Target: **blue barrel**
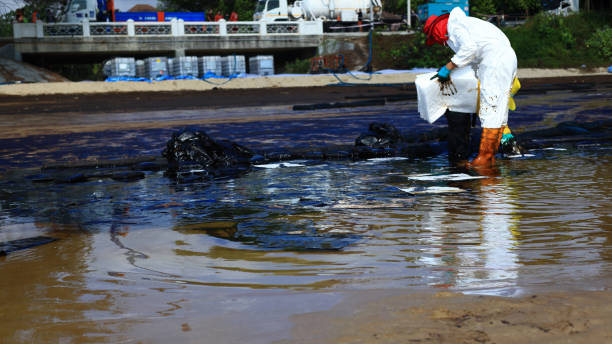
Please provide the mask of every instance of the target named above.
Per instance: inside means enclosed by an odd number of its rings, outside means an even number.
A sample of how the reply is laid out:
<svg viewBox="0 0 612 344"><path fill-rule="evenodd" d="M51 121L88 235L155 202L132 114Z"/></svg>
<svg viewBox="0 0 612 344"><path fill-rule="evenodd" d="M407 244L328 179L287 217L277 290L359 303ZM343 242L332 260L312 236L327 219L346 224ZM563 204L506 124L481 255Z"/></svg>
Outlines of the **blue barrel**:
<svg viewBox="0 0 612 344"><path fill-rule="evenodd" d="M184 21L206 21L205 13L203 12L165 12L165 21L170 21L173 19L177 19L177 20L181 19Z"/></svg>
<svg viewBox="0 0 612 344"><path fill-rule="evenodd" d="M468 0L447 0L445 1L435 1L437 2L430 1L429 3L423 4L418 6L418 16L421 21L426 21L429 16L434 15L438 16L446 13L450 13L454 7L458 7L462 9L469 16L469 7Z"/></svg>
<svg viewBox="0 0 612 344"><path fill-rule="evenodd" d="M153 22L157 21L157 12L115 12L115 21L119 22L124 21L131 19L135 21L144 21Z"/></svg>

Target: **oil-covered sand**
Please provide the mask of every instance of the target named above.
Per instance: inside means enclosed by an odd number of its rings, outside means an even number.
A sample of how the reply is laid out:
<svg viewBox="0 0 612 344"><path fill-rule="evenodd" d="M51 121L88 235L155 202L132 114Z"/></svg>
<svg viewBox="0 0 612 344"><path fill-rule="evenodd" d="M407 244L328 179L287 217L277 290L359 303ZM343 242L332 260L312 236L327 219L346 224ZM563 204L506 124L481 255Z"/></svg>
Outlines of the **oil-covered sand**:
<svg viewBox="0 0 612 344"><path fill-rule="evenodd" d="M3 97L1 133L3 182L0 231L4 239L16 239L25 234L53 236L57 241L0 258L1 287L0 336L4 342L75 342L348 343L481 343L542 342L603 343L611 341L612 236L610 218L610 141L550 140L546 143L557 150L535 150L533 158L499 162L495 176L448 184L468 191L456 194L412 196L401 192L402 187L430 185L413 180L427 173L448 173L443 156L417 161L304 163L300 166L277 169L260 168L236 180L180 185L155 172L138 182L93 181L77 184L32 184L18 177L44 164L81 159L108 159L159 153L171 133L186 125L196 126L220 138L228 138L254 148L284 147L350 143L373 119L392 123L403 131L424 132L431 127L417 117L411 87L353 86L241 91L217 90L206 92L12 97ZM530 80L524 82L525 97L518 97L519 109L509 123L517 132L553 127L557 122L602 120L610 117L610 79L602 76L578 78L555 83L532 79L532 85L552 90L529 95ZM291 111L292 104L349 101L370 98L396 99L384 106L318 111Z"/></svg>

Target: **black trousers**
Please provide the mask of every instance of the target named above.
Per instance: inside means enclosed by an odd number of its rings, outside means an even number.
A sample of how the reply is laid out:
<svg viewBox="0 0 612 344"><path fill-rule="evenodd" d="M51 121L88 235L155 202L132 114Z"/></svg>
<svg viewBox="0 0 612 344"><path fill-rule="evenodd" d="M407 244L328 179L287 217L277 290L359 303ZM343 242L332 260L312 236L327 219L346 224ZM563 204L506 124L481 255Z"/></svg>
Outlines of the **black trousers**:
<svg viewBox="0 0 612 344"><path fill-rule="evenodd" d="M447 137L448 145L448 157L450 164L462 161L468 160L471 153L470 150L470 141L472 122L472 114L456 112L448 110L445 114L448 124L448 133Z"/></svg>

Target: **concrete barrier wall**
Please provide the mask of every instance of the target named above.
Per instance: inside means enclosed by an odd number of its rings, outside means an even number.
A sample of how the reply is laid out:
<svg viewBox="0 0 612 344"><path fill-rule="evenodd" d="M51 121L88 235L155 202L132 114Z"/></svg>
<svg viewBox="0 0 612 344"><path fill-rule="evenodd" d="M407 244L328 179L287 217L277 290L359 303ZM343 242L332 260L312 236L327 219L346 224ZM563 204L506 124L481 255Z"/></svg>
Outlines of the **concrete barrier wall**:
<svg viewBox="0 0 612 344"><path fill-rule="evenodd" d="M135 22L131 20L124 22L94 22L84 21L80 23L45 23L41 21L34 23L13 23L14 38L86 37L151 36L236 36L242 35L251 36L290 35L294 36L307 35L323 35L323 22L319 20L315 21L273 22L227 22L223 20L216 22L187 22L174 19L169 22Z"/></svg>

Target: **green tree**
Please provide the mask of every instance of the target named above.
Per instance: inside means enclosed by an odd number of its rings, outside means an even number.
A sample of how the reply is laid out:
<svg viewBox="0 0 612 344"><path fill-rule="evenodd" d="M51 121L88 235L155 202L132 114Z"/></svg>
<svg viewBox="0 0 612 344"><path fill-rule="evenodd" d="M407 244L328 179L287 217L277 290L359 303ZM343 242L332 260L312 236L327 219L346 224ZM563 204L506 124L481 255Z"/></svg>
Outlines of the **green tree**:
<svg viewBox="0 0 612 344"><path fill-rule="evenodd" d="M254 1L250 0L235 0L233 10L238 13L238 16L239 20L244 21L248 21L252 20L254 12L255 5Z"/></svg>
<svg viewBox="0 0 612 344"><path fill-rule="evenodd" d="M219 11L223 14L228 14L233 11L237 12L239 16L239 20L251 20L255 8L256 0L160 0L159 5L160 9L167 11L201 12L210 10Z"/></svg>
<svg viewBox="0 0 612 344"><path fill-rule="evenodd" d="M497 10L505 13L506 14L533 14L539 11L541 7L540 4L542 0L494 0Z"/></svg>
<svg viewBox="0 0 612 344"><path fill-rule="evenodd" d="M402 14L400 15L406 14L407 10L407 0L384 0L383 3L383 7L384 11L385 11L397 14ZM411 0L411 10L416 12L418 5L423 4L427 2L427 0Z"/></svg>
<svg viewBox="0 0 612 344"><path fill-rule="evenodd" d="M158 5L161 9L165 11L188 12L201 12L205 11L209 9L216 9L219 2L218 0L160 0Z"/></svg>
<svg viewBox="0 0 612 344"><path fill-rule="evenodd" d="M493 0L471 0L470 3L470 15L473 16L493 14L497 13L496 5Z"/></svg>

